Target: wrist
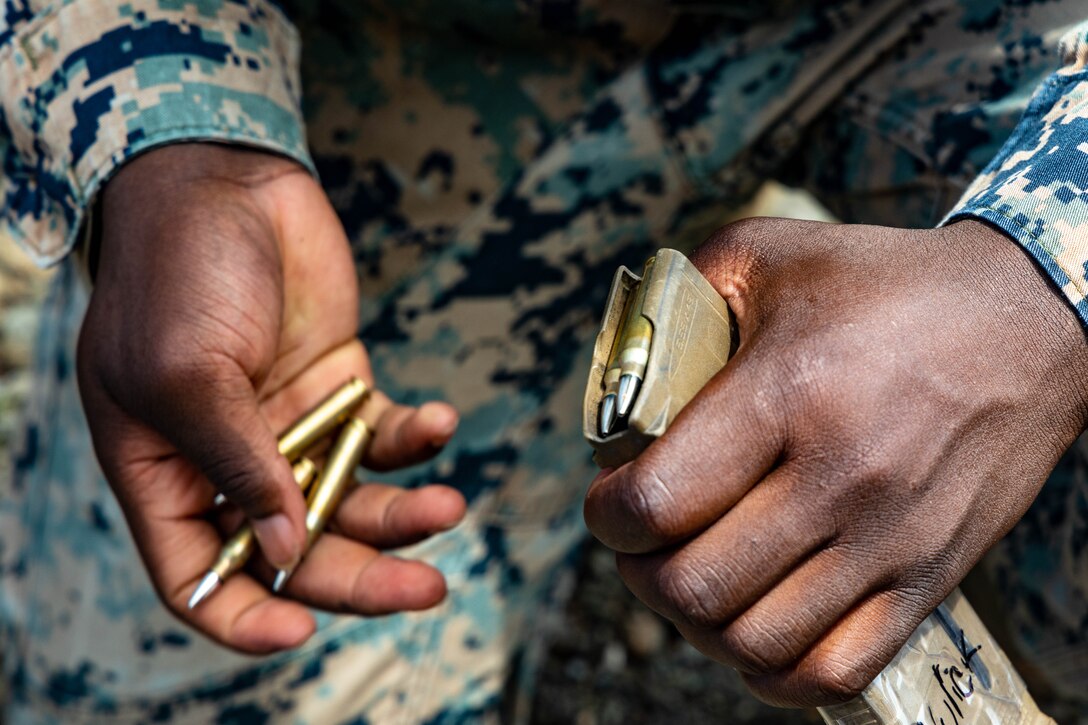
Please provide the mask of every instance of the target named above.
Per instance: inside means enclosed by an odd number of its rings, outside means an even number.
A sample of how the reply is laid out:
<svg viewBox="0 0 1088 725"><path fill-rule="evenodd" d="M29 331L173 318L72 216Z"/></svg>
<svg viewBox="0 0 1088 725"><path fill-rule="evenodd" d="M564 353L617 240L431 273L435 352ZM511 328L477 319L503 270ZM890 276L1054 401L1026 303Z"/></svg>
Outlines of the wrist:
<svg viewBox="0 0 1088 725"><path fill-rule="evenodd" d="M97 206L97 228L88 250L88 258L97 262L90 271L99 278L104 268L122 260L149 260L159 246L185 240L187 252L195 245L219 243L227 230L238 232L230 237L238 242L246 240L274 240L276 208L271 192L275 180L294 175L310 178L305 168L290 159L266 152L215 143L184 143L160 147L132 159L104 187ZM175 256L180 249L174 246L166 251Z"/></svg>
<svg viewBox="0 0 1088 725"><path fill-rule="evenodd" d="M996 324L995 329L1005 328L1008 334L992 341L994 355L1015 356L1025 367L1025 373L1041 381L1061 403L1060 408L1070 417L1063 424L1077 435L1088 426L1088 337L1075 309L1030 255L1013 239L999 229L981 221L966 219L937 230L942 234L942 243L953 245L962 264L974 278L977 292L983 295Z"/></svg>
<svg viewBox="0 0 1088 725"><path fill-rule="evenodd" d="M127 197L140 188L213 182L233 185L241 188L255 191L282 176L296 173L309 175L304 166L293 160L273 153L227 144L201 142L172 144L155 148L128 161L104 187L102 197L107 206L115 197Z"/></svg>

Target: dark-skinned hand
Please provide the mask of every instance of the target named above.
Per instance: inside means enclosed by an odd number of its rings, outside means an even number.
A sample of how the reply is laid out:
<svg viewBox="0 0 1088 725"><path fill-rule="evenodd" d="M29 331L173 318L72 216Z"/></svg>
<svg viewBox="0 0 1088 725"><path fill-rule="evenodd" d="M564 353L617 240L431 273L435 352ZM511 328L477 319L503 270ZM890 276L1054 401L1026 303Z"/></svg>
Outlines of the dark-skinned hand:
<svg viewBox="0 0 1088 725"><path fill-rule="evenodd" d="M671 620L694 647L739 670L755 695L772 704L790 706L830 704L858 695L974 564L1026 511L1059 457L1085 427L1088 390L1088 346L1074 311L1017 245L987 224L965 221L934 231L755 218L725 227L694 253L693 260L737 314L741 345L734 358L678 416L670 430L631 463L597 477L584 502L589 530L617 553L618 570L630 589L647 605Z"/></svg>
<svg viewBox="0 0 1088 725"><path fill-rule="evenodd" d="M366 484L348 494L333 520L333 530L323 535L286 586L285 598L272 596L266 585L274 568L290 568L299 558L304 541L305 504L286 460L277 451L275 434L353 374L373 384L365 348L356 338L358 291L346 235L318 183L296 163L269 154L210 144L184 144L156 149L129 162L104 188L98 271L78 350L79 385L97 456L119 501L159 597L176 616L226 646L259 654L300 645L316 626L305 604L328 610L364 614L423 609L442 601L446 591L443 576L431 566L382 554L380 549L410 543L457 524L464 512L464 499L452 488L433 486L410 491ZM454 432L458 416L447 404L429 403L417 409L395 404L376 393L362 413L378 430L363 465L379 471L418 462L440 450ZM266 563L235 575L193 612L185 601L217 555L230 522L238 526L240 514L211 515L215 493L222 492L252 521Z"/></svg>

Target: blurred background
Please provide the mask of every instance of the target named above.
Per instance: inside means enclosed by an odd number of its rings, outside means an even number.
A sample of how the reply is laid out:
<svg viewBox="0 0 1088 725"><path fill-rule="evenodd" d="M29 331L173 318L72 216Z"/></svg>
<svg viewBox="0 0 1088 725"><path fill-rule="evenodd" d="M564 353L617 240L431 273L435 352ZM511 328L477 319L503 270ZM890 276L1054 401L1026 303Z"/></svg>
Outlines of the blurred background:
<svg viewBox="0 0 1088 725"><path fill-rule="evenodd" d="M30 387L29 371L38 307L44 296L50 272L37 269L14 241L0 233L0 475L10 475L10 459L13 437L18 434L22 408Z"/></svg>
<svg viewBox="0 0 1088 725"><path fill-rule="evenodd" d="M630 595L616 574L611 552L592 541L584 549L577 576L566 583L569 604L540 624L548 634L546 650L535 654L543 661L533 701L517 704L534 725L607 725L651 723L783 725L820 722L814 712L783 711L764 706L748 694L736 673L705 658L684 641L669 623L647 609ZM12 240L0 236L0 475L10 475L12 444L19 432L20 415L31 385L29 372L38 307L44 296L51 272L38 270ZM771 216L831 220L826 211L808 195L769 182L751 203L721 221L753 216Z"/></svg>

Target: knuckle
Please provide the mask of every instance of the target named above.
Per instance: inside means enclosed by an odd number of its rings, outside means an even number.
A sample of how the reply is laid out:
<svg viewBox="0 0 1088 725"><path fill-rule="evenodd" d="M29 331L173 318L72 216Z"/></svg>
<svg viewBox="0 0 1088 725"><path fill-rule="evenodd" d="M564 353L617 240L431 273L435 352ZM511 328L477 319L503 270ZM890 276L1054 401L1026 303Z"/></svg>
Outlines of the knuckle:
<svg viewBox="0 0 1088 725"><path fill-rule="evenodd" d="M889 611L895 612L898 619L905 622L922 620L938 606L959 581L959 577L955 577L935 572L929 572L922 574L898 574L891 587L876 596ZM901 636L905 639L910 632L904 631Z"/></svg>
<svg viewBox="0 0 1088 725"><path fill-rule="evenodd" d="M703 573L686 564L673 564L662 568L659 577L659 587L667 604L673 611L675 615L687 625L699 629L710 629L720 627L722 622L721 607L718 601L718 593Z"/></svg>
<svg viewBox="0 0 1088 725"><path fill-rule="evenodd" d="M869 447L858 452L854 465L855 477L866 483L879 488L891 485L899 477L902 466L897 464L885 450Z"/></svg>
<svg viewBox="0 0 1088 725"><path fill-rule="evenodd" d="M843 422L847 416L835 416L840 423L839 429L830 429L806 444L805 453L808 462L812 464L818 480L817 484L827 503L839 512L854 512L864 506L878 505L885 510L897 502L903 466L896 462L888 451L856 434L856 425Z"/></svg>
<svg viewBox="0 0 1088 725"><path fill-rule="evenodd" d="M764 228L768 221L760 218L749 218L736 221L718 229L691 254L691 261L705 275L712 279L727 269L748 267L756 256L757 240L765 235Z"/></svg>
<svg viewBox="0 0 1088 725"><path fill-rule="evenodd" d="M795 220L764 217L750 217L735 221L717 229L692 255L693 262L702 270L705 265L714 266L723 262L735 267L753 269L760 267L780 256L787 247L787 240L797 235L799 228L811 226L817 223Z"/></svg>
<svg viewBox="0 0 1088 725"><path fill-rule="evenodd" d="M170 350L168 345L156 345L146 352L142 373L136 380L152 394L165 397L177 395L184 391L187 384L192 385L193 379L191 363Z"/></svg>
<svg viewBox="0 0 1088 725"><path fill-rule="evenodd" d="M758 675L768 675L778 672L795 660L797 653L791 645L791 641L781 632L758 624L743 617L729 626L722 632L722 643L737 669L746 673Z"/></svg>
<svg viewBox="0 0 1088 725"><path fill-rule="evenodd" d="M627 513L633 527L642 538L655 542L667 542L682 534L674 514L675 500L667 483L660 475L656 467L649 465L635 465L629 483L619 491L620 504Z"/></svg>
<svg viewBox="0 0 1088 725"><path fill-rule="evenodd" d="M775 220L764 217L749 217L732 222L717 229L709 238L708 242L717 246L728 248L749 247L768 233L768 228L774 226Z"/></svg>
<svg viewBox="0 0 1088 725"><path fill-rule="evenodd" d="M855 659L838 652L829 652L815 655L810 662L806 680L816 695L828 703L848 701L859 695L871 681L873 675L857 666Z"/></svg>

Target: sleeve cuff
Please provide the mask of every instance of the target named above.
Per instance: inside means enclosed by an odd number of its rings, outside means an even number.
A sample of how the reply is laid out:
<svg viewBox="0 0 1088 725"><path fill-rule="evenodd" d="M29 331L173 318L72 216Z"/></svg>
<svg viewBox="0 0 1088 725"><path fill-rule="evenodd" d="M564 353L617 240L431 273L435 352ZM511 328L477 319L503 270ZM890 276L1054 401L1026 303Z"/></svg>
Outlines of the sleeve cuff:
<svg viewBox="0 0 1088 725"><path fill-rule="evenodd" d="M239 143L290 156L315 173L306 148L300 105L297 33L280 11L263 0L241 0L220 4L137 0L80 0L55 4L22 28L0 51L0 155L4 165L0 183L3 206L0 234L13 237L42 266L58 261L75 245L83 219L100 186L126 159L156 146L173 142L199 140Z"/></svg>
<svg viewBox="0 0 1088 725"><path fill-rule="evenodd" d="M1036 92L1011 137L943 221L942 225L965 218L979 218L998 228L1016 241L1037 261L1075 309L1083 324L1088 328L1088 71L1084 70L1083 55L1085 26L1079 27L1075 43L1066 38L1067 67L1051 76Z"/></svg>

